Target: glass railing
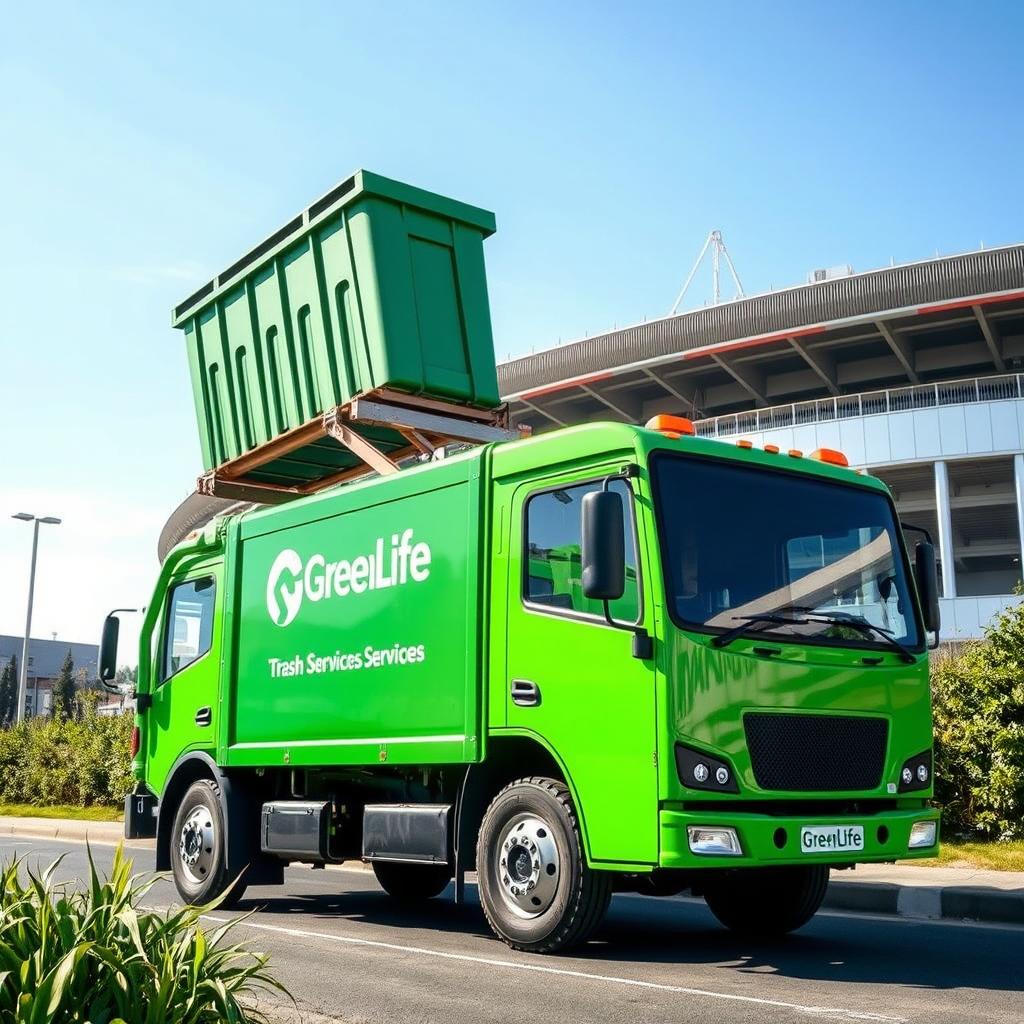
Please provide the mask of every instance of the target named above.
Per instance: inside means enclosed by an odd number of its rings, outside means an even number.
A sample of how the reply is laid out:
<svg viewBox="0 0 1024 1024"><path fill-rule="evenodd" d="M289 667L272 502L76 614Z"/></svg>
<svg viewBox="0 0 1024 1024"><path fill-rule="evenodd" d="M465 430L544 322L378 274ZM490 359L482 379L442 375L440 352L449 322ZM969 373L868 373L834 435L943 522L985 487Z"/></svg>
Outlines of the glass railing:
<svg viewBox="0 0 1024 1024"><path fill-rule="evenodd" d="M881 414L972 403L1024 398L1024 385L1018 373L902 387L788 404L724 415L695 421L695 429L698 436L715 437L746 433Z"/></svg>

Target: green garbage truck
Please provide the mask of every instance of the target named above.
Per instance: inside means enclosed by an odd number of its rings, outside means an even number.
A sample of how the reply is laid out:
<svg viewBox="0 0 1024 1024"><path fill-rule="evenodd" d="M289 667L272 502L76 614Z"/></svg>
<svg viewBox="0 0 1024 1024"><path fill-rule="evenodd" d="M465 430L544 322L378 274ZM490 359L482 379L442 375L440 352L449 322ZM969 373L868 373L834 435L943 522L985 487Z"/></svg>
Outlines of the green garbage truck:
<svg viewBox="0 0 1024 1024"><path fill-rule="evenodd" d="M174 309L189 357L204 465L200 492L246 503L196 529L167 553L142 623L132 751L135 785L125 804L126 837L156 837L156 867L171 871L184 901L237 900L248 885L283 884L288 863L369 862L384 890L406 904L464 890L466 874L475 872L481 907L495 934L517 949L551 953L584 941L601 921L614 891L700 894L725 927L771 934L799 929L821 906L831 869L937 854L927 649L939 630L935 553L927 537L911 546L885 485L828 449L806 454L697 437L689 420L665 415L645 424L583 423L533 437L514 436L498 398L482 254L490 213L359 171ZM118 618L105 621L99 675L110 681L116 671Z"/></svg>
<svg viewBox="0 0 1024 1024"><path fill-rule="evenodd" d="M676 420L647 427L592 423L518 441L484 444L450 457L272 507L216 519L172 551L162 568L142 629L133 766L138 784L126 803L126 835L157 837L157 867L172 870L182 898L197 903L256 884L281 882L287 862L369 861L384 889L403 902L434 897L476 870L481 905L495 933L516 948L551 952L581 941L597 926L615 889L666 894L691 889L731 928L781 933L805 924L822 902L830 868L936 854L938 814L932 808L932 741L926 631L938 628L934 550L924 541L911 553L884 484L835 462L732 445L687 434ZM107 627L102 671L110 673L117 627Z"/></svg>

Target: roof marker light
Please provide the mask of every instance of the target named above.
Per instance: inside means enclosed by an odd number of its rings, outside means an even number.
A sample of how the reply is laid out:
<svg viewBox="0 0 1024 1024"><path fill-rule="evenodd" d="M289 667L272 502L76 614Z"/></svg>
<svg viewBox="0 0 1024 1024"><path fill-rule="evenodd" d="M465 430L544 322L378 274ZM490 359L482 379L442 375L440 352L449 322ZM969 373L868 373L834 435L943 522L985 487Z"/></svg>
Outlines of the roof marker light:
<svg viewBox="0 0 1024 1024"><path fill-rule="evenodd" d="M795 449L791 449L787 452L790 457L799 458L803 456L803 451Z"/></svg>
<svg viewBox="0 0 1024 1024"><path fill-rule="evenodd" d="M652 417L646 424L646 429L653 430L666 435L672 439L677 439L683 435L692 436L696 433L692 420L683 417L662 414Z"/></svg>
<svg viewBox="0 0 1024 1024"><path fill-rule="evenodd" d="M849 463L847 457L841 452L837 450L826 448L819 448L811 453L810 458L827 463L844 467L848 467Z"/></svg>
<svg viewBox="0 0 1024 1024"><path fill-rule="evenodd" d="M736 442L737 447L745 449L751 449L753 446L753 442L748 439L741 439Z"/></svg>
<svg viewBox="0 0 1024 1024"><path fill-rule="evenodd" d="M765 444L764 447L765 452L773 454L778 454L780 450L778 445L770 444Z"/></svg>

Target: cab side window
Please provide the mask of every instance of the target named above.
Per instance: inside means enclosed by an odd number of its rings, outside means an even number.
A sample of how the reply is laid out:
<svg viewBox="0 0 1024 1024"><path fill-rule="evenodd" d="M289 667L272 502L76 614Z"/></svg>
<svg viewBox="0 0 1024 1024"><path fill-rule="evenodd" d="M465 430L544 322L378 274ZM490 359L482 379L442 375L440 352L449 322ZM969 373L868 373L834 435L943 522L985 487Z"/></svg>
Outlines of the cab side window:
<svg viewBox="0 0 1024 1024"><path fill-rule="evenodd" d="M166 680L204 655L211 648L216 588L213 576L182 583L174 587L170 594L163 651L161 681Z"/></svg>
<svg viewBox="0 0 1024 1024"><path fill-rule="evenodd" d="M603 602L585 598L582 592L581 549L581 508L584 495L602 488L600 480L534 494L527 500L524 563L524 599L527 603L557 610L603 618ZM617 621L636 622L639 616L639 578L636 542L632 516L632 493L624 480L611 481L610 489L621 496L625 507L624 523L626 562L626 586L622 598L609 603L609 612Z"/></svg>

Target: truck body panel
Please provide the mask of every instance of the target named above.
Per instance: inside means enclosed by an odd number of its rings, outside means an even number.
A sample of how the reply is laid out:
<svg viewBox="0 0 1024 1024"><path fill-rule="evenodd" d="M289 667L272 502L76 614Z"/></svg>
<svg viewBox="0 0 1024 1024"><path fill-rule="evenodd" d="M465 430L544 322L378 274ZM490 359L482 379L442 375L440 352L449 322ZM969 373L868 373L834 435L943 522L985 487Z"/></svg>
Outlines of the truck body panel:
<svg viewBox="0 0 1024 1024"><path fill-rule="evenodd" d="M226 761L231 766L474 762L480 756L481 652L488 616L481 613L481 453L418 472L412 471L370 486L344 488L309 501L304 516L256 515L238 531L233 556L241 565L234 631L235 669L223 692L228 718Z"/></svg>

